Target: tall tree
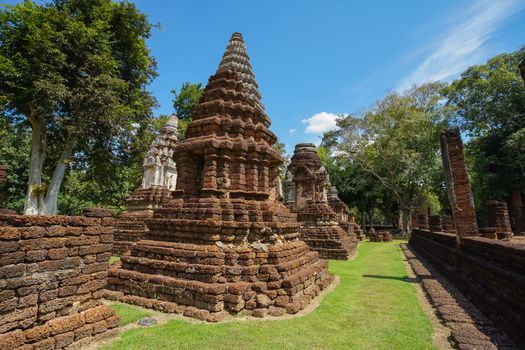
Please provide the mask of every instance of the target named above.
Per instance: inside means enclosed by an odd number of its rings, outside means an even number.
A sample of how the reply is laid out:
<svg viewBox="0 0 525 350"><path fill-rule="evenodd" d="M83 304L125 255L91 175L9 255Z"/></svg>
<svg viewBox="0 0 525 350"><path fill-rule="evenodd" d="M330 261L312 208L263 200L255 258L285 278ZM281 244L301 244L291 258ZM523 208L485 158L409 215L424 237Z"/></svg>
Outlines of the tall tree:
<svg viewBox="0 0 525 350"><path fill-rule="evenodd" d="M336 155L344 161L358 166L361 170L374 177L386 189L397 204L399 212L399 225L404 231L408 231L408 222L410 211L425 190L431 186L432 178L431 174L437 171L441 171L439 153L439 131L446 125L448 117L447 110L442 104L442 97L440 93L444 85L440 83L429 83L411 89L402 94L392 93L376 103L373 107L361 115L343 116L338 121L339 130L326 136L324 144L335 144Z"/></svg>
<svg viewBox="0 0 525 350"><path fill-rule="evenodd" d="M145 42L149 36L152 28L146 17L132 3L107 0L58 0L42 5L27 0L17 5L5 7L0 13L0 101L5 114L25 117L32 126L31 153L24 213L29 214L53 214L57 212L57 202L59 191L69 164L74 158L80 167L87 167L100 174L107 174L107 162L130 156L142 146L136 137L149 121L154 100L145 87L156 74L154 61L150 54Z"/></svg>
<svg viewBox="0 0 525 350"><path fill-rule="evenodd" d="M525 58L525 47L513 52L498 55L488 60L485 64L470 67L445 89L445 96L448 100L447 104L455 108L455 122L468 134L469 138L466 150L470 163L470 170L473 181L474 196L479 205L489 199L505 199L513 188L525 193L525 87L520 74L519 65Z"/></svg>

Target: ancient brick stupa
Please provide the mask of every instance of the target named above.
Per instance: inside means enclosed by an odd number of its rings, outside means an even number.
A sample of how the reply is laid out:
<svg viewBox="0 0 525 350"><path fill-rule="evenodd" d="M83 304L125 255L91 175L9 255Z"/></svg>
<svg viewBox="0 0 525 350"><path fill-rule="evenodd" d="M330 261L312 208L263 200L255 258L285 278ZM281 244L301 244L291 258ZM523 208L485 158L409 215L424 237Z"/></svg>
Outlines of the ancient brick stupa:
<svg viewBox="0 0 525 350"><path fill-rule="evenodd" d="M285 186L293 195L286 195L286 202L289 208L296 212L299 220L302 224L300 229L301 237L312 249L318 252L321 257L331 259L347 259L355 249L356 242L355 235L348 232L348 227L344 228L339 224L337 214L328 204L328 193L329 181L327 172L322 165L314 144L309 143L297 144L287 170L287 182ZM293 186L288 182L293 181Z"/></svg>
<svg viewBox="0 0 525 350"><path fill-rule="evenodd" d="M185 141L176 148L174 156L179 171L176 190L171 201L154 211L154 218L146 221L149 229L148 240L141 240L131 246L130 254L122 257L122 264L109 271L110 298L215 322L229 312L236 313L242 311L260 317L268 314L276 316L286 313L295 313L309 304L314 296L334 279L327 271L327 260L319 260L317 252L310 251L306 243L300 240L296 215L290 212L276 197L276 179L282 160L272 147L277 137L269 130L270 120L265 113L241 35L234 32L216 73L209 80L199 104L186 131Z"/></svg>
<svg viewBox="0 0 525 350"><path fill-rule="evenodd" d="M342 228L349 232L350 236L355 235L356 238L361 241L365 239L365 236L361 228L356 223L354 214L350 210L348 206L339 198L337 189L333 186L331 186L327 193L328 205L333 209L337 216L337 219Z"/></svg>
<svg viewBox="0 0 525 350"><path fill-rule="evenodd" d="M113 254L120 255L129 249L130 245L140 239L146 238L148 229L144 220L153 217L153 210L160 207L164 204L168 203L171 197L171 192L176 189L177 173L176 165L173 159L173 155L175 148L178 144L178 118L174 115L168 119L166 124L152 143L143 161L144 172L141 185L136 189L133 192L127 200L127 210L123 212L118 221L115 228L115 238L113 249Z"/></svg>

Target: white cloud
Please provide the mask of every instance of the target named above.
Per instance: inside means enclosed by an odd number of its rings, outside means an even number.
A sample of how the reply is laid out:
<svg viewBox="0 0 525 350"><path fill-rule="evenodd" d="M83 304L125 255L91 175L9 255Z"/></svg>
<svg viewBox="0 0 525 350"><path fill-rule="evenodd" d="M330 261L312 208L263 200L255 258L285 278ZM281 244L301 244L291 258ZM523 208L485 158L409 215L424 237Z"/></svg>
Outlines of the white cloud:
<svg viewBox="0 0 525 350"><path fill-rule="evenodd" d="M302 120L303 123L308 124L304 131L305 133L310 134L319 134L331 130L337 129L336 120L338 115L331 113L325 112L321 112L314 115L309 118Z"/></svg>
<svg viewBox="0 0 525 350"><path fill-rule="evenodd" d="M297 129L293 128L294 129L290 129L289 132L290 135L295 135L297 131Z"/></svg>
<svg viewBox="0 0 525 350"><path fill-rule="evenodd" d="M486 43L490 40L501 25L514 14L522 10L525 4L522 0L480 0L459 16L450 21L451 29L442 40L433 45L427 56L411 74L400 83L399 90L408 89L411 85L429 81L446 80L460 73L469 66L478 63L487 55Z"/></svg>

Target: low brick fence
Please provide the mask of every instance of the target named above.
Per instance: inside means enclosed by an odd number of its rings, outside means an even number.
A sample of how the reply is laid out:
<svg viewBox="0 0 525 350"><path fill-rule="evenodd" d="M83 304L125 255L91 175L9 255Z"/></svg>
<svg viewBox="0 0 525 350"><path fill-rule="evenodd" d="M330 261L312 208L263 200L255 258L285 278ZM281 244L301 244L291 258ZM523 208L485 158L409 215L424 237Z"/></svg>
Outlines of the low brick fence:
<svg viewBox="0 0 525 350"><path fill-rule="evenodd" d="M9 215L0 215L0 349L49 349L78 348L95 340L111 334L110 330L118 326L119 320L114 311L99 301L102 290L106 286L108 266L112 248L114 217L27 216Z"/></svg>
<svg viewBox="0 0 525 350"><path fill-rule="evenodd" d="M512 337L519 344L525 344L525 334L522 329L525 322L525 245L479 237L464 237L458 245L455 234L422 230L413 230L409 244L461 290L468 299Z"/></svg>

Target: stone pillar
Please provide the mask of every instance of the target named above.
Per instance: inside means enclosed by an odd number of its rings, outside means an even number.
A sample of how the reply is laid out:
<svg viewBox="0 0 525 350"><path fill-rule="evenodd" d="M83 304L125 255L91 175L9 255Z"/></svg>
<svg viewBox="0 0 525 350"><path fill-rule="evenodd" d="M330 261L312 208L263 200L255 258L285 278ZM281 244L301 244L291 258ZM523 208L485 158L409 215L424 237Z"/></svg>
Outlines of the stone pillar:
<svg viewBox="0 0 525 350"><path fill-rule="evenodd" d="M486 205L487 215L487 224L488 228L494 229L496 233L498 238L509 238L512 234L507 205L505 202L492 201L488 201Z"/></svg>
<svg viewBox="0 0 525 350"><path fill-rule="evenodd" d="M429 216L429 227L431 232L443 232L442 221L441 216L439 215L433 215Z"/></svg>
<svg viewBox="0 0 525 350"><path fill-rule="evenodd" d="M446 129L440 134L441 150L448 196L451 204L453 220L459 237L475 236L479 235L478 225L476 218L474 203L468 176L468 171L464 156L463 146L459 129Z"/></svg>
<svg viewBox="0 0 525 350"><path fill-rule="evenodd" d="M419 228L418 217L418 212L416 211L412 211L410 215L411 221L411 225L412 229L417 229Z"/></svg>
<svg viewBox="0 0 525 350"><path fill-rule="evenodd" d="M450 215L443 215L442 218L442 223L443 231L447 233L456 233L453 223L452 218Z"/></svg>
<svg viewBox="0 0 525 350"><path fill-rule="evenodd" d="M419 213L418 216L418 225L419 229L424 230L429 230L429 226L428 217L426 213Z"/></svg>

